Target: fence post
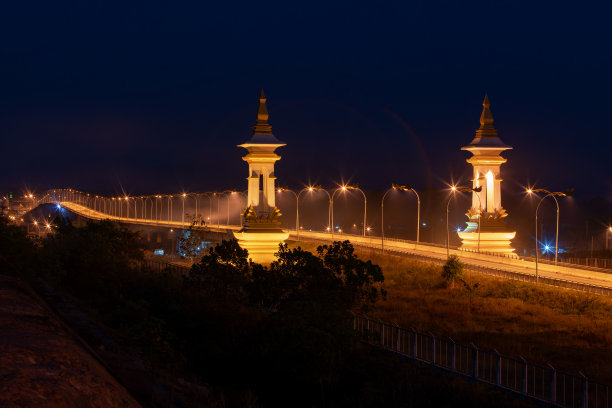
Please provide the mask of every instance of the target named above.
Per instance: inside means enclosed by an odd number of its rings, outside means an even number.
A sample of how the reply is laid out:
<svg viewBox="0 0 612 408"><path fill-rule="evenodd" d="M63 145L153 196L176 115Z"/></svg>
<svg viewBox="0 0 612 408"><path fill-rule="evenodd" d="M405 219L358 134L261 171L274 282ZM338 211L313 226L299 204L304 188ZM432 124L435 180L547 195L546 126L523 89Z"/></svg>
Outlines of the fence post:
<svg viewBox="0 0 612 408"><path fill-rule="evenodd" d="M556 371L553 366L549 363L546 364L551 368L550 388L550 401L554 403L555 401L556 403Z"/></svg>
<svg viewBox="0 0 612 408"><path fill-rule="evenodd" d="M382 321L380 319L379 321L380 339L380 343L383 348L385 347L384 338L384 325Z"/></svg>
<svg viewBox="0 0 612 408"><path fill-rule="evenodd" d="M526 360L521 356L520 357L523 363L522 366L523 377L522 382L522 387L521 387L523 395L527 395L528 374L528 368Z"/></svg>
<svg viewBox="0 0 612 408"><path fill-rule="evenodd" d="M582 392L581 407L584 408L588 408L588 381L586 377L582 372L578 371L579 373L582 377Z"/></svg>
<svg viewBox="0 0 612 408"><path fill-rule="evenodd" d="M472 356L472 378L476 380L478 377L478 350L476 346L472 343L470 343L471 352Z"/></svg>
<svg viewBox="0 0 612 408"><path fill-rule="evenodd" d="M396 332L395 341L395 350L398 354L400 351L400 330L399 326L395 326L395 334Z"/></svg>
<svg viewBox="0 0 612 408"><path fill-rule="evenodd" d="M434 365L435 365L435 338L433 334L431 333L429 333L430 337L430 354L431 364Z"/></svg>
<svg viewBox="0 0 612 408"><path fill-rule="evenodd" d="M449 339L451 343L451 347L450 364L450 368L452 372L456 371L455 355L456 347L455 343L453 339L449 337Z"/></svg>
<svg viewBox="0 0 612 408"><path fill-rule="evenodd" d="M415 359L417 359L417 333L415 329L413 328L411 328L413 336L412 337L413 340L412 345L412 357Z"/></svg>
<svg viewBox="0 0 612 408"><path fill-rule="evenodd" d="M495 380L495 384L499 386L501 382L501 356L498 351L494 349L496 356L496 363Z"/></svg>

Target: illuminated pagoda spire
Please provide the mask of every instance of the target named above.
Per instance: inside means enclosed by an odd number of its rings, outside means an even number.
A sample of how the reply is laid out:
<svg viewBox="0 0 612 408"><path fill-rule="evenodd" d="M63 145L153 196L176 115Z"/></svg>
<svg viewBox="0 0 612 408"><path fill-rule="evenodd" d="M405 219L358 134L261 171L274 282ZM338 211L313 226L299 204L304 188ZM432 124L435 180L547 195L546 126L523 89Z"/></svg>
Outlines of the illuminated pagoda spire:
<svg viewBox="0 0 612 408"><path fill-rule="evenodd" d="M504 150L512 148L504 144L498 136L498 132L493 125L494 120L490 108L490 103L487 93L486 95L482 104L483 108L480 118L480 127L476 131L475 137L469 145L462 148L462 150L471 150L478 147L489 148L501 148Z"/></svg>
<svg viewBox="0 0 612 408"><path fill-rule="evenodd" d="M272 132L272 126L268 123L269 117L266 103L267 99L262 88L259 100L259 104L257 112L256 122L253 128L253 134L250 140L244 144L266 144L275 145L278 147L284 145L284 143L277 139Z"/></svg>
<svg viewBox="0 0 612 408"><path fill-rule="evenodd" d="M257 114L257 118L255 126L253 128L253 134L271 134L272 130L271 126L268 122L269 116L266 104L266 98L262 87L259 100L259 104Z"/></svg>
<svg viewBox="0 0 612 408"><path fill-rule="evenodd" d="M282 230L279 218L281 215L275 204L275 182L276 178L274 170L275 163L282 158L274 152L278 148L286 145L272 134L272 128L268 121L269 116L266 104L266 98L262 88L260 95L256 121L251 138L239 146L245 148L249 153L242 158L249 166L247 181L248 186L247 199L247 206L243 213L244 219L243 229L234 233L241 247L248 250L249 256L254 262L269 263L274 260L274 255L278 250L278 245L288 238L289 234Z"/></svg>
<svg viewBox="0 0 612 408"><path fill-rule="evenodd" d="M472 205L468 213L468 225L466 229L458 233L462 241L462 249L475 250L484 250L488 252L512 254L514 250L511 246L511 241L517 233L507 230L505 223L506 212L502 205L501 188L501 165L507 161L500 153L513 148L502 142L493 124L494 120L490 108L489 95L485 95L482 111L480 117L480 127L476 130L474 139L466 146L461 148L473 154L467 161L473 168L472 191Z"/></svg>

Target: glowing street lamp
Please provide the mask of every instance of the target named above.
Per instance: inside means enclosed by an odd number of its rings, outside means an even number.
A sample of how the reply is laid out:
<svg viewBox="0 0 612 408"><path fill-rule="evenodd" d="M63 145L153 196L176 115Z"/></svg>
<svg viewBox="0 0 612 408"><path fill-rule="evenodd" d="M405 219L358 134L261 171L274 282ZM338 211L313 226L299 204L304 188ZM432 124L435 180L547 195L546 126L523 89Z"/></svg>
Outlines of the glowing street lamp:
<svg viewBox="0 0 612 408"><path fill-rule="evenodd" d="M355 190L360 191L364 198L364 212L363 231L363 235L365 238L366 234L366 223L367 203L367 199L365 194L361 189L356 186L347 185L342 187L343 191L350 190Z"/></svg>
<svg viewBox="0 0 612 408"><path fill-rule="evenodd" d="M348 190L357 190L361 192L364 198L364 223L363 236L365 237L366 220L366 216L367 200L365 195L362 190L355 186L346 185L342 185L335 190L331 196L330 201L331 225L332 237L333 239L334 223L334 214L333 207L335 194L339 191L344 193Z"/></svg>
<svg viewBox="0 0 612 408"><path fill-rule="evenodd" d="M536 252L535 256L536 262L536 283L540 282L539 281L538 266L539 257L538 238L538 211L540 206L544 199L550 196L554 199L556 206L556 229L555 252L555 260L554 264L557 265L558 253L558 246L559 224L559 207L557 197L573 196L574 189L569 189L564 192L551 192L545 189L535 189L529 188L526 190L528 194L538 193L540 192L545 194L540 200L536 208L535 221L535 246Z"/></svg>
<svg viewBox="0 0 612 408"><path fill-rule="evenodd" d="M172 220L173 211L172 210L172 195L168 195L168 222L171 222Z"/></svg>
<svg viewBox="0 0 612 408"><path fill-rule="evenodd" d="M420 221L420 198L418 194L414 188L400 185L392 184L391 188L385 192L381 201L381 249L384 253L384 200L386 196L391 190L410 191L414 192L417 198L417 222L416 237L416 241L415 250L419 243Z"/></svg>
<svg viewBox="0 0 612 408"><path fill-rule="evenodd" d="M333 205L332 195L330 195L328 191L324 189L319 185L314 185L316 186L308 186L307 185L306 190L311 193L317 191L322 191L326 193L328 197L329 202L328 207L328 226L326 229L326 231L331 233L333 239L333 208L332 203Z"/></svg>
<svg viewBox="0 0 612 408"><path fill-rule="evenodd" d="M126 202L126 218L129 218L129 200L128 196L125 196L124 198Z"/></svg>
<svg viewBox="0 0 612 408"><path fill-rule="evenodd" d="M310 186L305 188L304 188L297 193L296 192L285 187L278 187L277 190L278 193L286 192L290 192L295 196L296 200L296 237L299 241L299 197L300 199L302 193L306 191L311 192L315 190L315 188Z"/></svg>
<svg viewBox="0 0 612 408"><path fill-rule="evenodd" d="M185 207L185 200L188 194L184 193L182 195L182 216L181 221L182 227L184 230L184 225Z"/></svg>
<svg viewBox="0 0 612 408"><path fill-rule="evenodd" d="M609 226L607 230L606 231L606 250L610 249L609 248L608 243L610 233L611 235L612 233L612 226Z"/></svg>

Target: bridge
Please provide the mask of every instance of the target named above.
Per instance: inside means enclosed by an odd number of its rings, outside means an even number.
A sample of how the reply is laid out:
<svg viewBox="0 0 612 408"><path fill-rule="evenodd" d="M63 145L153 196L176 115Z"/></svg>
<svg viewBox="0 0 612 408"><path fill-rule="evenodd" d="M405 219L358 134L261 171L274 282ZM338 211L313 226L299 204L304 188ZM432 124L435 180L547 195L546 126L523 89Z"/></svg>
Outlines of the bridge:
<svg viewBox="0 0 612 408"><path fill-rule="evenodd" d="M96 220L107 219L125 224L185 230L192 224L188 218L199 220L204 218L200 212L210 211L208 218L214 218L196 227L226 235L241 229L242 217L237 224L221 223L221 213L212 214L212 200L208 208L198 207L197 217L187 217L182 204L178 215L175 207L170 210L169 198L187 199L186 194L162 195L130 197L104 197L68 189L47 190L33 205L34 207L42 205L55 205L87 219ZM458 256L465 265L470 269L509 278L535 282L536 264L533 260L519 257L513 254L504 254L479 252L436 244L370 235L341 234L322 231L286 230L291 240L323 244L341 240L348 240L356 247L439 263L444 262L447 258L447 254ZM570 264L562 264L544 263L540 261L538 271L540 282L587 291L612 295L612 274L603 269L582 267ZM153 203L156 199L161 202L167 202L165 207L161 204L155 210ZM220 193L201 193L200 196L213 196ZM112 203L121 202L122 210ZM191 202L200 205L194 198ZM228 215L226 219L233 218Z"/></svg>
<svg viewBox="0 0 612 408"><path fill-rule="evenodd" d="M452 186L452 192L463 191L472 193L472 205L469 209L467 227L458 233L462 243L461 247L450 247L450 238L448 232L445 246L420 242L417 229L417 241L385 238L381 227L381 237L366 233L367 194L355 186L342 186L332 192L313 186L309 190L324 190L330 201L328 231L302 231L299 227L299 218L296 210L296 228L292 230L281 229L280 213L275 203L275 162L281 159L274 150L286 144L274 136L268 117L266 98L262 90L252 137L240 146L249 152L243 159L249 165L248 188L245 192L234 191L136 196L105 197L69 189L50 190L36 199L30 193L33 208L41 204L53 203L85 218L96 220L108 219L128 224L185 230L193 224L208 231L236 237L241 246L249 251L249 255L255 262L270 263L281 241L288 239L325 243L340 240L349 240L354 246L404 256L413 257L433 262L443 262L451 255L456 255L471 269L508 278L539 282L612 295L612 270L580 267L576 265L559 263L538 262L538 250L535 261L517 256L510 244L516 233L505 224L506 211L501 204L501 179L500 166L507 161L500 153L512 148L501 141L494 126L488 96L484 100L479 129L471 143L461 148L473 154L467 161L473 169L472 187ZM364 212L363 235L339 234L334 230L333 200L336 192L357 189L364 197ZM551 192L541 189L530 190L530 193L541 192L545 193L540 202L549 196L553 200L571 193ZM222 222L220 199L223 195L227 204L225 222ZM396 185L392 187L414 192L420 205L419 195L413 188ZM204 198L208 198L208 217L203 217L206 212ZM190 217L185 209L191 206L194 215ZM234 197L234 208L240 211L231 211L231 197ZM294 192L298 207L300 194ZM213 216L214 197L217 205ZM448 207L447 203L447 232L448 226Z"/></svg>

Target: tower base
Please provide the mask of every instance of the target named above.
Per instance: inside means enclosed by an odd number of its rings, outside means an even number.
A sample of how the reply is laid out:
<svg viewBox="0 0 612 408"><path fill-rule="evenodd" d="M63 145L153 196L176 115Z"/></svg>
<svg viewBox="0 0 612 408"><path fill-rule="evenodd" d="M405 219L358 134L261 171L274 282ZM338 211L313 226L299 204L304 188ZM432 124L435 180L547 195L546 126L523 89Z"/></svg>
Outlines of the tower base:
<svg viewBox="0 0 612 408"><path fill-rule="evenodd" d="M271 264L275 259L274 254L278 252L279 246L282 243L289 237L289 233L284 232L280 227L278 222L274 222L266 223L258 222L251 225L247 225L239 231L233 233L238 242L240 247L248 251L248 256L253 262L261 264Z"/></svg>
<svg viewBox="0 0 612 408"><path fill-rule="evenodd" d="M478 222L469 221L467 228L463 231L457 232L462 241L461 250L477 252L479 248L482 253L492 253L503 254L516 257L515 250L511 246L511 240L515 238L516 232L506 231L497 225L487 225L484 221L479 234L478 229Z"/></svg>

